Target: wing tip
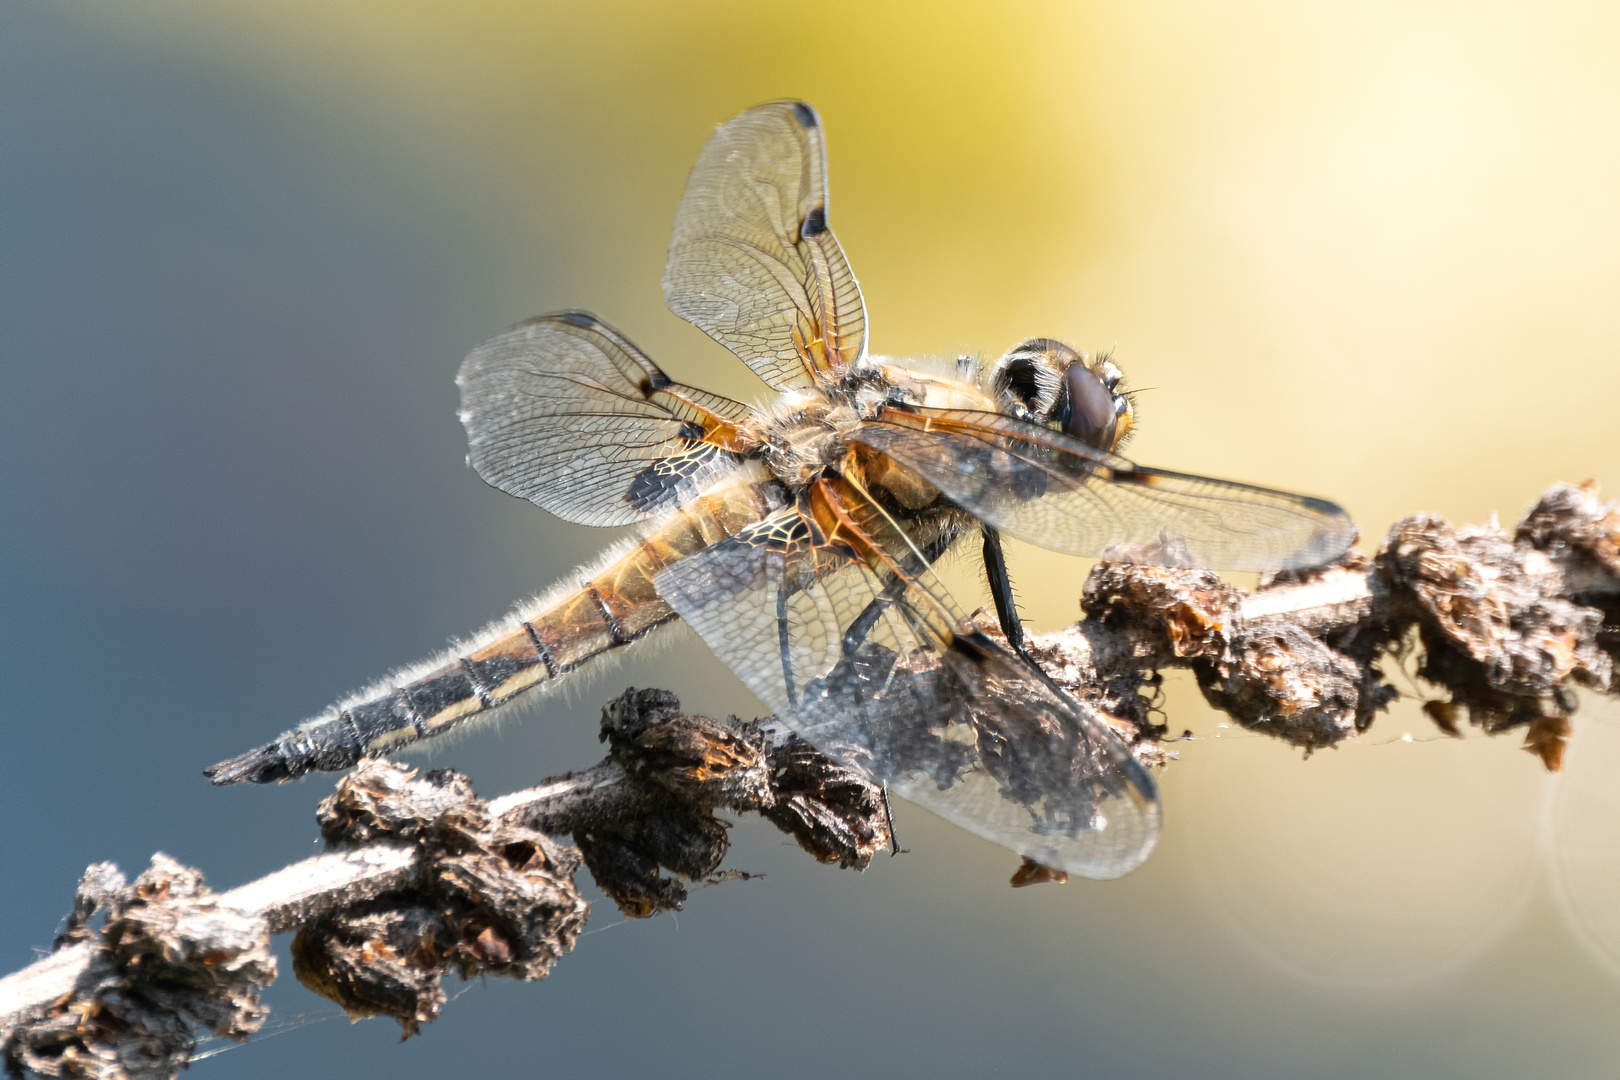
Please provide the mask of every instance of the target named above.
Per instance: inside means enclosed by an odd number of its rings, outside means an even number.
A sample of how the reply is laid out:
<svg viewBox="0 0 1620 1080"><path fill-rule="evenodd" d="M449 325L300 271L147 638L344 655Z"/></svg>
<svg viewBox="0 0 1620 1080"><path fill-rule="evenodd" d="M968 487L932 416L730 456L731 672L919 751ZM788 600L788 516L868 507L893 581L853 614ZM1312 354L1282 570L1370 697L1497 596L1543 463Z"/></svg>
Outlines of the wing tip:
<svg viewBox="0 0 1620 1080"><path fill-rule="evenodd" d="M771 115L781 118L789 116L803 131L812 132L822 127L819 114L815 108L805 101L795 98L786 98L768 101L752 106L718 125L716 131L718 135L736 124Z"/></svg>
<svg viewBox="0 0 1620 1080"><path fill-rule="evenodd" d="M582 329L598 329L601 325L601 320L591 312L578 309L570 309L558 313L551 318ZM533 323L547 318L543 316L538 319L529 321Z"/></svg>
<svg viewBox="0 0 1620 1080"><path fill-rule="evenodd" d="M1301 506L1320 516L1322 520L1305 546L1294 553L1278 570L1287 571L1308 570L1332 564L1346 555L1360 537L1360 531L1350 514L1339 504L1318 497L1301 495L1297 497Z"/></svg>
<svg viewBox="0 0 1620 1080"><path fill-rule="evenodd" d="M1128 800L1135 812L1117 816L1129 826L1120 829L1108 813L1111 806L1128 801L1117 796L1099 803L1092 830L1065 839L1067 843L1048 843L1016 851L1024 858L1047 868L1092 880L1114 880L1125 876L1144 864L1156 848L1162 826L1162 807L1154 790L1152 797Z"/></svg>
<svg viewBox="0 0 1620 1080"><path fill-rule="evenodd" d="M794 120L799 121L799 126L806 131L821 127L821 118L816 115L815 109L801 100L788 100L783 103L794 109Z"/></svg>

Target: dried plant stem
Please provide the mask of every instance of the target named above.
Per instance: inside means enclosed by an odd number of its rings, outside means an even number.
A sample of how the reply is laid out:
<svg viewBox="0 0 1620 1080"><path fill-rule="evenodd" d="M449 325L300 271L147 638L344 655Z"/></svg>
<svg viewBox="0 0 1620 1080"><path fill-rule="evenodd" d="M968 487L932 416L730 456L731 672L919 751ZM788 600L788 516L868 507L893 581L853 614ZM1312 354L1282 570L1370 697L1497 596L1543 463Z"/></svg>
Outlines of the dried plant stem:
<svg viewBox="0 0 1620 1080"><path fill-rule="evenodd" d="M747 875L719 870L728 846L720 810L760 812L821 861L862 869L891 839L881 789L797 739L773 740L756 724L686 715L667 691L631 689L603 709L608 755L600 764L488 802L476 798L466 777L444 770L424 775L374 759L344 778L317 811L328 851L223 894L211 893L198 873L161 855L131 884L108 863L87 869L55 952L0 981L0 1054L13 1072L116 1078L174 1076L191 1058L198 1026L243 1041L265 1021L258 991L277 976L268 938L292 930L295 973L352 1015L389 1015L412 1033L443 1006L440 978L450 970L538 979L576 943L587 912L573 880L582 864L626 915L642 917L681 906L689 883ZM1599 503L1594 489L1560 485L1548 491L1511 535L1493 525L1459 529L1425 515L1397 522L1374 557L1354 553L1334 566L1239 591L1208 572L1105 563L1093 570L1082 595L1083 621L1031 641L1031 652L1066 689L1107 715L1143 761L1162 765L1168 724L1155 722L1159 671L1190 667L1207 699L1245 726L1308 749L1332 745L1365 729L1396 695L1379 665L1420 647L1419 676L1435 691L1424 712L1451 734L1464 717L1492 734L1517 729L1548 768L1558 768L1578 685L1610 693L1620 643L1620 507ZM1026 864L1013 879L1022 885L1058 876Z"/></svg>

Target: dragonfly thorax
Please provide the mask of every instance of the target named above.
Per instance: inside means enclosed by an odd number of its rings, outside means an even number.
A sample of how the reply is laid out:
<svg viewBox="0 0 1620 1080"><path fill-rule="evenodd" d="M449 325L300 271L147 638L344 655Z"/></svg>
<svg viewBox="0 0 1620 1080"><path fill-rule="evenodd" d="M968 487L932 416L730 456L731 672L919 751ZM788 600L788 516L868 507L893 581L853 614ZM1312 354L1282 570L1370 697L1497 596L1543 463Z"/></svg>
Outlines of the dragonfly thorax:
<svg viewBox="0 0 1620 1080"><path fill-rule="evenodd" d="M759 411L752 437L760 448L758 453L773 474L792 489L803 488L828 471L841 469L849 454L849 435L888 406L925 403L930 377L883 361L864 358L839 369L834 376L820 381L816 387L785 393ZM955 383L957 391L967 391L968 387ZM975 393L981 401L988 401L981 392Z"/></svg>
<svg viewBox="0 0 1620 1080"><path fill-rule="evenodd" d="M847 438L863 419L860 409L854 402L827 395L800 396L788 409L778 408L767 411L763 417L760 435L760 454L770 471L781 481L794 490L805 487L828 470L835 467L845 455Z"/></svg>

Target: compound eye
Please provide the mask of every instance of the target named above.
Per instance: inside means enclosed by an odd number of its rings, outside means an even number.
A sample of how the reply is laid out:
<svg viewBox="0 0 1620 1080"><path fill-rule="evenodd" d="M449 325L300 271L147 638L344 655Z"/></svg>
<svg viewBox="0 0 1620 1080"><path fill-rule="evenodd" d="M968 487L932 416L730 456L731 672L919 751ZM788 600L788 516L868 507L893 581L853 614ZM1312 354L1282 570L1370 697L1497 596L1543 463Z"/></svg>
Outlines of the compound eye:
<svg viewBox="0 0 1620 1080"><path fill-rule="evenodd" d="M1115 441L1117 415L1115 396L1100 377L1081 363L1072 363L1065 371L1065 381L1069 405L1063 424L1065 433L1099 449L1112 451Z"/></svg>

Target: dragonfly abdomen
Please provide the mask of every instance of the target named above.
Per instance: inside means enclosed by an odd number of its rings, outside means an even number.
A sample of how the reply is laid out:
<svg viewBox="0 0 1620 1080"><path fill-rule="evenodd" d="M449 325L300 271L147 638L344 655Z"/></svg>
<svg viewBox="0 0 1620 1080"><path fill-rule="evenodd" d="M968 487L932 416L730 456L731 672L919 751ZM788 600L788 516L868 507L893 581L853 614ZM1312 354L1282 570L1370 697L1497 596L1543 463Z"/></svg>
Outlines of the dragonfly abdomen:
<svg viewBox="0 0 1620 1080"><path fill-rule="evenodd" d="M739 483L694 499L635 542L613 549L606 558L444 654L376 684L260 748L204 770L214 784L287 780L309 772L347 769L364 757L385 754L492 714L527 691L548 686L596 658L634 641L678 617L655 589L654 576L671 563L736 533L772 510L767 494L758 485Z"/></svg>

